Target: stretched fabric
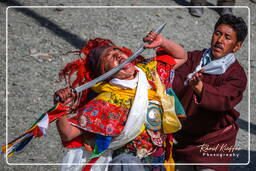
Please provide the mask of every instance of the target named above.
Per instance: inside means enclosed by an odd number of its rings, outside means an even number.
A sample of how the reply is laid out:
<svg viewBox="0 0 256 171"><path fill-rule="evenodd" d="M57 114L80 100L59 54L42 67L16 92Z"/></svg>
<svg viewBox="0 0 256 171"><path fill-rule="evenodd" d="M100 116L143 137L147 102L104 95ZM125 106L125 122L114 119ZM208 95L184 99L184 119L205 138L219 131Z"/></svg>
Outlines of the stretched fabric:
<svg viewBox="0 0 256 171"><path fill-rule="evenodd" d="M6 153L7 158L8 157L10 157L16 152L18 152L24 149L26 146L33 138L38 137L45 136L48 128L49 123L53 122L55 119L61 116L68 114L69 110L69 106L65 106L59 103L56 104L56 105L45 113L42 114L31 127L18 137L13 140L6 145L2 146L1 149L1 153Z"/></svg>

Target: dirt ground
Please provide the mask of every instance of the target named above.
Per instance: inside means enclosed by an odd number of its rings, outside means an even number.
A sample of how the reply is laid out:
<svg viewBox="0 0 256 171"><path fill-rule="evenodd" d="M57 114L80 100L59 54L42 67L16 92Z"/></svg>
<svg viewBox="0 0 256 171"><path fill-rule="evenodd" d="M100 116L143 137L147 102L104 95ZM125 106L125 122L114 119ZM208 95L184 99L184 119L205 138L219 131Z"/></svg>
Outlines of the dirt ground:
<svg viewBox="0 0 256 171"><path fill-rule="evenodd" d="M63 55L66 51L76 50L82 47L85 39L100 37L109 38L118 45L126 46L135 51L142 43L142 38L151 30L167 21L167 25L161 34L183 46L188 51L209 48L213 27L219 16L216 9L212 8L217 2L213 0L208 1L209 8L204 8L204 15L200 18L196 18L189 15L188 10L184 5L189 5L189 1L153 0L136 1L132 0L117 1L111 0L107 2L100 0L79 0L75 1L69 0L56 0L46 1L20 0L12 1L0 0L0 31L0 56L1 60L0 67L0 145L5 143L7 134L9 140L13 139L27 129L40 115L52 107L52 96L55 91L65 86L64 82L58 82L58 72L68 62L79 57L75 55ZM256 147L255 143L256 137L255 99L256 63L256 5L247 0L236 0L237 7L233 8L234 14L243 17L250 27L249 35L245 41L243 46L236 56L244 68L248 77L248 85L242 101L236 108L242 114L238 121L240 128L236 144L241 149L236 153L240 156L235 158L231 167L231 171L250 170L255 170L256 162ZM64 150L57 132L55 124L51 124L46 137L33 140L22 153L16 155L8 160L8 166L3 156L0 160L0 170L59 170L57 163L61 163ZM154 50L148 50L143 53L144 56L154 56ZM6 6L34 6L25 8L11 7ZM59 6L58 8L48 6ZM250 160L250 164L245 164ZM8 54L6 47L7 42Z"/></svg>

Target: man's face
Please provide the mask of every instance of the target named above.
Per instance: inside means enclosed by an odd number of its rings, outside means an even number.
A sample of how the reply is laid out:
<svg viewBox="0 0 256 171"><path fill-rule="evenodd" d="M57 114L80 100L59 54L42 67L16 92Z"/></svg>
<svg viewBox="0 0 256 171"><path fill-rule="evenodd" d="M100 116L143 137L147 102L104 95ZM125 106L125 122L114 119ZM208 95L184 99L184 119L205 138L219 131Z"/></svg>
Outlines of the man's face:
<svg viewBox="0 0 256 171"><path fill-rule="evenodd" d="M117 48L111 48L113 47L106 49L102 54L101 58L104 59L101 61L104 61L104 71L106 72L118 66L124 62L128 57L128 56L119 49ZM118 72L112 76L112 78L127 79L133 79L134 77L135 72L135 68L133 64L132 63L128 63Z"/></svg>
<svg viewBox="0 0 256 171"><path fill-rule="evenodd" d="M240 49L242 42L238 42L237 39L237 34L234 29L230 26L225 24L222 24L217 27L212 36L211 46L212 50L212 54L215 60L223 57L229 53L234 52L235 52Z"/></svg>

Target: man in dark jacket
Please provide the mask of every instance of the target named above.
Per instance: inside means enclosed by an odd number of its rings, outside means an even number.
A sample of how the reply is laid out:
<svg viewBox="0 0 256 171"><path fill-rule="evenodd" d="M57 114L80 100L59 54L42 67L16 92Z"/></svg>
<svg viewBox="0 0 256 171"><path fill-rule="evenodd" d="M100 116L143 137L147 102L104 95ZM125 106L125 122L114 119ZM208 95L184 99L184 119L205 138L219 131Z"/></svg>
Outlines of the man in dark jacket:
<svg viewBox="0 0 256 171"><path fill-rule="evenodd" d="M174 90L181 101L187 115L187 119L182 122L182 130L175 135L177 142L174 149L174 156L177 162L192 163L230 163L233 157L237 157L235 153L236 149L235 142L238 130L238 125L236 122L240 114L235 110L235 106L242 100L243 94L246 87L247 79L244 70L235 57L234 53L239 50L247 34L247 28L246 24L242 18L228 14L220 17L215 26L211 43L211 48L199 51L188 52L188 61L176 71L173 86ZM209 165L199 166L177 166L175 169L181 171L186 169L193 170L211 170L224 171L228 170L228 166L222 165Z"/></svg>

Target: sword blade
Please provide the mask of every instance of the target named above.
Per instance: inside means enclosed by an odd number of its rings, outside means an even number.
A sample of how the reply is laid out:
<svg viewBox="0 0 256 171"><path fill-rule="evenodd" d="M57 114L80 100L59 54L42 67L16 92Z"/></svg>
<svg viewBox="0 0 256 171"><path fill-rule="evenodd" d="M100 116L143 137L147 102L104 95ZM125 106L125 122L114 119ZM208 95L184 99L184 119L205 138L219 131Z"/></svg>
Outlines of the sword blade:
<svg viewBox="0 0 256 171"><path fill-rule="evenodd" d="M93 86L99 82L100 82L106 79L114 74L123 68L124 66L132 61L142 53L145 49L143 44L136 52L121 64L115 68L112 69L98 77L91 81L75 88L73 90L78 93ZM159 34L163 29L167 23L164 23L158 28L154 31L155 33Z"/></svg>

